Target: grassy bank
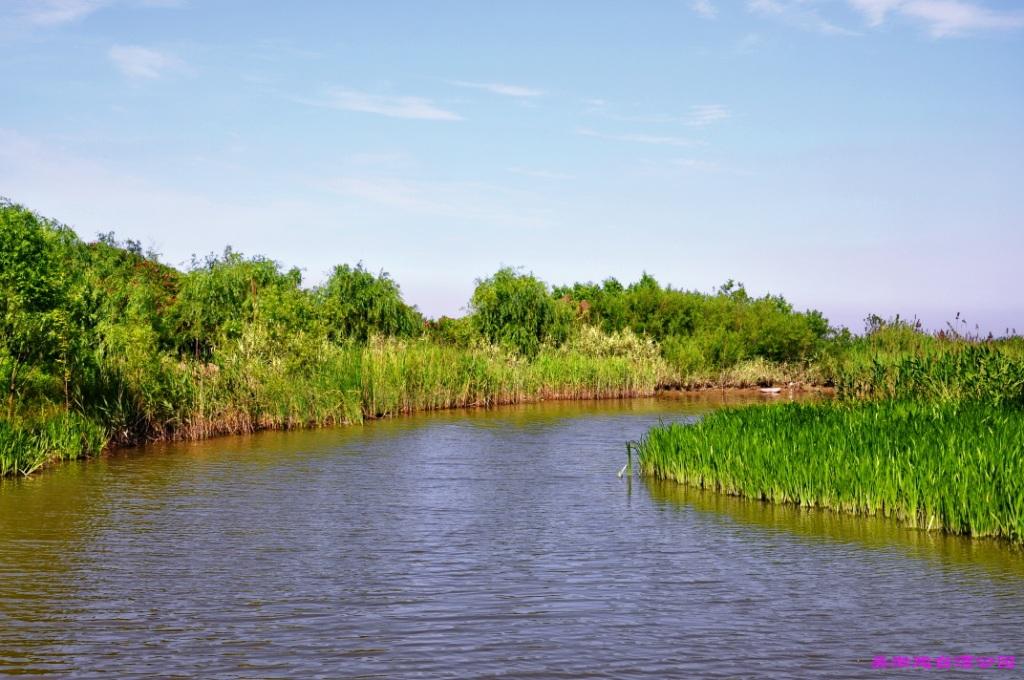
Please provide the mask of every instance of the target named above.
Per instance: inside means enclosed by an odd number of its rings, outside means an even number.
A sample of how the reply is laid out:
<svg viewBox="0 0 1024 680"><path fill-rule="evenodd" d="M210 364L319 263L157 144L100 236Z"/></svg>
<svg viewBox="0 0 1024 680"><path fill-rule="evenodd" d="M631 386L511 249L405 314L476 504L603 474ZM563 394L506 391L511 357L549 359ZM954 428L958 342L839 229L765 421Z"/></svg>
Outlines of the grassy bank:
<svg viewBox="0 0 1024 680"><path fill-rule="evenodd" d="M879 331L883 337L866 336L844 352L833 367L838 396L834 402L741 408L713 413L694 426L670 425L652 429L639 444L641 474L762 500L864 514L892 516L915 527L1024 541L1024 360L1019 339L987 340L927 335L900 324Z"/></svg>
<svg viewBox="0 0 1024 680"><path fill-rule="evenodd" d="M546 399L593 399L652 395L668 369L656 352L625 354L584 353L572 347L544 350L532 358L519 357L495 347L462 348L439 344L426 338L408 340L372 338L366 344L328 345L302 362L246 357L232 353L213 363L202 365L183 363L166 365L148 383L175 397L166 401L125 391L95 402L87 415L50 406L50 411L0 421L0 474L28 474L48 462L89 456L109 445L127 445L165 439L194 439L268 429L286 429L358 423L367 418L385 417L415 411L518 403Z"/></svg>
<svg viewBox="0 0 1024 680"><path fill-rule="evenodd" d="M881 402L796 404L717 411L693 426L674 424L651 430L639 444L639 462L642 474L756 499L863 514L891 516L917 527L980 536L997 536L1024 542L1024 411L981 404L927 404L886 400Z"/></svg>
<svg viewBox="0 0 1024 680"><path fill-rule="evenodd" d="M0 476L11 474L29 474L48 462L74 459L98 453L106 446L107 439L104 427L76 413L59 413L51 416L13 422L0 420Z"/></svg>

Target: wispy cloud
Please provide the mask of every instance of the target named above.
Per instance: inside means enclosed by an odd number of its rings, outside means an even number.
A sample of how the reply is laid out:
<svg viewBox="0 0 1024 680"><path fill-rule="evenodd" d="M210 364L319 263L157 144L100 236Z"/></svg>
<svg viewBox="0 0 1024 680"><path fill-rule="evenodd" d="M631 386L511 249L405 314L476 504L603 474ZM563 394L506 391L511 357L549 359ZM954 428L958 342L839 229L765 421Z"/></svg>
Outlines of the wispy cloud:
<svg viewBox="0 0 1024 680"><path fill-rule="evenodd" d="M722 166L717 162L691 158L676 158L671 161L672 165L695 171L704 172L718 172L723 170Z"/></svg>
<svg viewBox="0 0 1024 680"><path fill-rule="evenodd" d="M693 12L706 19L714 19L717 15L717 10L710 0L693 0L690 6Z"/></svg>
<svg viewBox="0 0 1024 680"><path fill-rule="evenodd" d="M577 134L585 136L614 141L629 142L680 147L688 147L697 145L699 143L689 139L672 136L660 136L654 135L633 133L621 134L609 134L603 133L587 128L581 128L576 131Z"/></svg>
<svg viewBox="0 0 1024 680"><path fill-rule="evenodd" d="M747 6L750 11L765 14L783 14L786 10L786 6L778 0L749 0Z"/></svg>
<svg viewBox="0 0 1024 680"><path fill-rule="evenodd" d="M474 181L430 181L401 177L359 174L330 177L320 182L321 187L331 192L375 207L376 211L385 210L427 217L439 217L520 228L533 229L550 224L549 216L528 207L531 203L530 194Z"/></svg>
<svg viewBox="0 0 1024 680"><path fill-rule="evenodd" d="M543 95L543 91L523 86L491 82L487 83L462 81L456 80L450 83L460 87L476 89L504 96L523 98L537 97Z"/></svg>
<svg viewBox="0 0 1024 680"><path fill-rule="evenodd" d="M683 121L688 125L698 127L704 127L731 117L731 113L726 106L718 104L709 104L705 105L696 105L691 107L689 116Z"/></svg>
<svg viewBox="0 0 1024 680"><path fill-rule="evenodd" d="M79 20L111 3L110 0L35 0L25 10L22 15L32 23L42 25L55 25Z"/></svg>
<svg viewBox="0 0 1024 680"><path fill-rule="evenodd" d="M851 6L865 15L867 22L870 26L879 26L884 22L886 15L900 5L902 0L848 0Z"/></svg>
<svg viewBox="0 0 1024 680"><path fill-rule="evenodd" d="M890 15L895 14L923 24L933 37L955 36L984 30L1017 29L1024 27L1024 11L1009 12L992 10L980 5L960 0L849 0L850 5L864 15L869 26L876 27L882 25Z"/></svg>
<svg viewBox="0 0 1024 680"><path fill-rule="evenodd" d="M669 161L670 165L679 168L688 173L713 174L717 174L733 176L752 176L754 173L749 170L720 162L690 157L688 158L681 157L673 159Z"/></svg>
<svg viewBox="0 0 1024 680"><path fill-rule="evenodd" d="M514 174L549 180L566 180L575 179L574 175L547 170L517 166L508 168L508 171Z"/></svg>
<svg viewBox="0 0 1024 680"><path fill-rule="evenodd" d="M346 89L333 88L327 91L325 96L317 100L304 99L298 100L308 104L342 110L375 114L395 118L427 120L456 121L462 120L460 114L441 108L428 99L414 96L401 96L381 95Z"/></svg>
<svg viewBox="0 0 1024 680"><path fill-rule="evenodd" d="M585 113L616 121L629 123L668 124L681 124L693 127L703 127L730 118L732 114L726 106L721 104L711 104L691 105L686 115L658 113L628 113L624 114L615 112L605 100L588 100Z"/></svg>
<svg viewBox="0 0 1024 680"><path fill-rule="evenodd" d="M824 18L819 12L815 0L747 0L747 9L752 13L774 18L800 29L828 35L858 35L858 33L840 26Z"/></svg>
<svg viewBox="0 0 1024 680"><path fill-rule="evenodd" d="M15 4L15 13L32 24L43 26L54 26L80 20L97 11L118 4L143 7L174 7L182 5L184 0L119 0L60 0L20 0L5 0Z"/></svg>
<svg viewBox="0 0 1024 680"><path fill-rule="evenodd" d="M168 71L179 70L184 67L184 62L177 57L171 54L139 46L114 45L108 52L108 56L117 68L125 75L132 78L158 79Z"/></svg>

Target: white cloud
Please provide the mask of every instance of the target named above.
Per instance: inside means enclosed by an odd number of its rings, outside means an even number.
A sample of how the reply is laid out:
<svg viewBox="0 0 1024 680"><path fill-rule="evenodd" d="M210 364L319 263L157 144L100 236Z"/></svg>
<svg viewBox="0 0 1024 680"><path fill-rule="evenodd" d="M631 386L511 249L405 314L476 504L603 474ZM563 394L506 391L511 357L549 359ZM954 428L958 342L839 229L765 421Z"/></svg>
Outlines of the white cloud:
<svg viewBox="0 0 1024 680"><path fill-rule="evenodd" d="M717 104L711 104L707 105L696 105L691 107L689 116L683 121L688 125L698 127L702 127L727 119L731 117L731 113L728 108L723 105Z"/></svg>
<svg viewBox="0 0 1024 680"><path fill-rule="evenodd" d="M901 4L903 0L849 0L850 4L865 15L870 26L877 26L883 23L887 14Z"/></svg>
<svg viewBox="0 0 1024 680"><path fill-rule="evenodd" d="M185 64L174 55L138 46L114 45L108 52L108 56L118 69L126 76L136 78L156 79L164 75L167 71L180 70Z"/></svg>
<svg viewBox="0 0 1024 680"><path fill-rule="evenodd" d="M771 17L798 28L827 35L859 35L855 32L837 25L823 18L816 7L816 0L747 0L747 11L765 16Z"/></svg>
<svg viewBox="0 0 1024 680"><path fill-rule="evenodd" d="M696 171L705 172L717 172L723 169L721 165L717 162L691 158L678 158L671 161L672 165Z"/></svg>
<svg viewBox="0 0 1024 680"><path fill-rule="evenodd" d="M717 15L717 10L710 0L694 0L691 4L691 9L697 14L706 19L714 19Z"/></svg>
<svg viewBox="0 0 1024 680"><path fill-rule="evenodd" d="M750 11L765 14L783 14L786 10L786 6L776 0L749 0L747 4Z"/></svg>
<svg viewBox="0 0 1024 680"><path fill-rule="evenodd" d="M531 206L531 195L522 192L474 181L431 181L379 175L353 174L329 178L320 182L321 187L328 191L371 206L375 212L390 211L424 217L437 217L527 229L535 229L550 225L550 217L543 211Z"/></svg>
<svg viewBox="0 0 1024 680"><path fill-rule="evenodd" d="M601 103L592 105L585 112L594 115L607 119L626 123L667 125L672 124L681 124L693 127L703 127L730 118L732 114L725 105L716 104L691 105L686 115L659 113L617 113L604 100L595 100Z"/></svg>
<svg viewBox="0 0 1024 680"><path fill-rule="evenodd" d="M515 85L500 83L485 83L461 81L451 81L452 84L461 87L476 89L481 90L500 95L520 98L527 97L537 97L543 95L543 91L531 88Z"/></svg>
<svg viewBox="0 0 1024 680"><path fill-rule="evenodd" d="M32 23L43 25L55 25L78 20L109 4L109 0L38 0L29 5L22 15Z"/></svg>
<svg viewBox="0 0 1024 680"><path fill-rule="evenodd" d="M582 128L575 131L580 135L614 141L630 142L659 145L682 147L688 147L696 145L698 143L689 139L671 136L660 136L644 134L626 133L628 134L607 134L598 132L588 128Z"/></svg>
<svg viewBox="0 0 1024 680"><path fill-rule="evenodd" d="M515 174L543 179L556 180L566 180L575 179L574 175L547 170L516 166L508 168L508 171Z"/></svg>
<svg viewBox="0 0 1024 680"><path fill-rule="evenodd" d="M989 9L980 5L960 0L849 0L850 4L864 15L870 26L878 26L884 23L890 15L896 14L924 24L930 34L936 37L954 36L978 31L1004 29L1018 29L1024 27L1024 11L1002 12Z"/></svg>
<svg viewBox="0 0 1024 680"><path fill-rule="evenodd" d="M389 117L411 119L455 121L462 120L461 116L456 113L440 108L427 99L413 96L395 96L379 95L345 89L330 89L322 100L301 100L305 103L343 110L376 114Z"/></svg>
<svg viewBox="0 0 1024 680"><path fill-rule="evenodd" d="M4 0L15 5L15 13L32 24L43 26L54 26L80 20L97 11L118 4L142 7L176 7L182 5L185 0L19 0Z"/></svg>

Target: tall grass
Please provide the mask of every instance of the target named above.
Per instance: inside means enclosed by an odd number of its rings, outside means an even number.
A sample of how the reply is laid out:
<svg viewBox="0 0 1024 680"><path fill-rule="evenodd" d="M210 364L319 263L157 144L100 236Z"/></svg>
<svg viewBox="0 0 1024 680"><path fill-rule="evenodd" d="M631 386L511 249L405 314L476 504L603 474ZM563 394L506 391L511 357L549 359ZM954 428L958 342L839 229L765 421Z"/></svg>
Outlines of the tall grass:
<svg viewBox="0 0 1024 680"><path fill-rule="evenodd" d="M876 402L840 402L749 407L712 413L696 425L674 424L653 428L638 445L641 474L762 500L896 518L913 526L978 536L997 536L1024 542L1024 410L972 402L923 403L887 400Z"/></svg>
<svg viewBox="0 0 1024 680"><path fill-rule="evenodd" d="M607 398L652 395L667 369L657 356L585 354L571 347L558 349L544 348L533 360L510 354L493 347L459 348L423 340L376 339L364 349L362 357L362 411L365 417L378 417L413 411L472 406L488 406L546 399L574 399Z"/></svg>
<svg viewBox="0 0 1024 680"><path fill-rule="evenodd" d="M969 400L995 403L1024 404L1024 338L1017 336L998 338L984 338L957 332L953 329L932 334L922 332L918 326L898 319L886 322L876 318L869 333L861 337L838 338L817 360L817 367L823 379L834 384L840 398L870 398L919 399L948 402Z"/></svg>
<svg viewBox="0 0 1024 680"><path fill-rule="evenodd" d="M48 462L55 460L70 460L97 453L104 447L106 440L104 427L76 413L61 413L46 418L29 422L13 422L0 420L0 476L11 474L29 474Z"/></svg>
<svg viewBox="0 0 1024 680"><path fill-rule="evenodd" d="M276 348L253 326L234 344L212 356L213 361L163 362L149 368L145 375L128 375L129 366L111 365L82 415L64 410L15 422L0 421L0 475L32 472L45 462L94 454L108 445L125 445L158 440L195 439L269 429L286 429L345 424L417 411L508 404L545 399L589 399L653 395L668 370L655 349L634 337L588 338L593 346L544 347L532 360L486 344L465 348L426 339L371 338L367 343L310 342L297 337L292 347Z"/></svg>
<svg viewBox="0 0 1024 680"><path fill-rule="evenodd" d="M1024 353L1018 355L1015 346L996 343L940 342L926 343L913 352L881 352L869 354L863 351L849 352L834 378L838 394L845 398L925 399L942 402L982 401L998 405L1009 404L1024 406Z"/></svg>
<svg viewBox="0 0 1024 680"><path fill-rule="evenodd" d="M678 389L743 388L781 386L793 384L803 386L821 386L826 383L816 366L796 363L775 362L759 357L742 360L730 366L693 368L675 373L665 386Z"/></svg>

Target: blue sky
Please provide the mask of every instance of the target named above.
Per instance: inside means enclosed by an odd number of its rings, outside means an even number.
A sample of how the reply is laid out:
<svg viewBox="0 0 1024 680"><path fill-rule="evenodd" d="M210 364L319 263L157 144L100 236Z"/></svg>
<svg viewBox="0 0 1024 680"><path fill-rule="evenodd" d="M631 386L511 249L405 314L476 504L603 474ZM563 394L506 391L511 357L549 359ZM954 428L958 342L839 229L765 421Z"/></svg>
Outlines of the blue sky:
<svg viewBox="0 0 1024 680"><path fill-rule="evenodd" d="M1024 326L1024 3L992 0L684 0L660 2L264 2L232 0L5 0L0 6L0 194L73 225L85 239L110 230L154 248L173 265L230 245L304 269L307 283L318 283L333 264L360 262L393 275L409 300L429 315L460 314L476 280L503 265L520 266L553 283L604 279L636 280L644 270L680 288L710 290L732 277L756 294L777 293L859 331L867 313L915 315L937 329L958 312L987 331Z"/></svg>

